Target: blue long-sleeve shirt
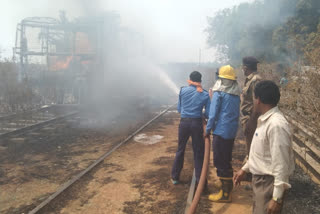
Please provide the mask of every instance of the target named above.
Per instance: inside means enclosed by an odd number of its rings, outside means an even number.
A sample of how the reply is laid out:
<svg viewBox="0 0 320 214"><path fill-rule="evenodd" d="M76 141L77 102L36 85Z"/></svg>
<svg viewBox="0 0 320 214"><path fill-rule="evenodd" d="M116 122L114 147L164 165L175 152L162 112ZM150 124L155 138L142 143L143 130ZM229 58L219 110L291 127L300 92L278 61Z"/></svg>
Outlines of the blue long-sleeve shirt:
<svg viewBox="0 0 320 214"><path fill-rule="evenodd" d="M192 86L182 87L179 94L179 99L177 109L180 114L181 114L181 118L199 118L204 117L208 118L209 114L210 104L210 99L209 95L207 91L203 90L203 92L197 92L196 87L191 85ZM204 115L203 115L202 111L204 107L205 109Z"/></svg>
<svg viewBox="0 0 320 214"><path fill-rule="evenodd" d="M238 127L240 102L240 97L235 95L229 94L224 92L216 91L213 95L210 107L209 119L207 125L206 129L206 133L210 133L211 130L213 130L213 134L217 135L225 139L231 139L235 138L237 131Z"/></svg>

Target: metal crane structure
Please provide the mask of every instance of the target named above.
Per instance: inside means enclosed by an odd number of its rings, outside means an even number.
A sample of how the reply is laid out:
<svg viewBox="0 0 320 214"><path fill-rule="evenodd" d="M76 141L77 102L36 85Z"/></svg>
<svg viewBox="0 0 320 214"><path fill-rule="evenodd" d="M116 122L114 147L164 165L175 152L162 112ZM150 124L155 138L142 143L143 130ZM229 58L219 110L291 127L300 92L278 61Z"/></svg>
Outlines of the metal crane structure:
<svg viewBox="0 0 320 214"><path fill-rule="evenodd" d="M20 65L18 78L20 81L30 79L32 68L36 66L41 67L42 73L46 73L50 79L52 76L59 77L57 81L59 86L55 87L60 89L64 88L59 99L54 102L63 103L64 97L66 92L65 87L72 84L72 93L78 104L80 101L81 88L74 89L74 85L84 85L90 72L99 66L103 61L100 56L102 56L102 44L103 34L101 25L103 23L96 20L90 20L82 19L72 22L68 21L64 12L60 12L60 19L48 17L34 17L26 18L17 24L15 46L13 50L14 59L18 59Z"/></svg>

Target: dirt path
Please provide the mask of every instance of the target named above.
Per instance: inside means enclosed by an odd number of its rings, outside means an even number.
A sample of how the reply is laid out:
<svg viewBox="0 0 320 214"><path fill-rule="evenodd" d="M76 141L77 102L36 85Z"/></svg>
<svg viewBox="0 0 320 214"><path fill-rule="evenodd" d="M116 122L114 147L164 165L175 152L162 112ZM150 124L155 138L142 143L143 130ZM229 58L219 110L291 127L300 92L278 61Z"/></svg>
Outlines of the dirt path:
<svg viewBox="0 0 320 214"><path fill-rule="evenodd" d="M177 127L178 121L177 114L168 113L165 117L160 119L142 132L147 136L159 135L164 137L159 142L151 145L147 145L143 143L132 140L115 152L108 158L104 162L91 176L88 181L84 181L76 187L74 187L66 197L64 202L60 202L60 206L53 212L60 213L178 213L184 209L186 197L191 179L192 164L190 145L187 150L185 165L181 178L182 185L173 186L170 181L170 172L177 144ZM74 200L67 200L72 197Z"/></svg>
<svg viewBox="0 0 320 214"><path fill-rule="evenodd" d="M247 182L242 182L240 187L233 189L232 195L232 203L214 203L208 200L208 195L203 195L200 201L199 205L197 209L197 213L202 213L227 214L231 213L244 214L248 214L252 212L252 191L247 188L249 183ZM233 150L233 156L232 165L235 172L240 169L242 164L242 160L244 159L246 153L245 146L245 142L240 139L236 139L235 144ZM213 186L214 181L218 181L218 178L216 174L216 171L213 165L213 157L212 146L211 149L211 156L210 160L209 169L208 180L209 194L215 194L220 190ZM240 135L240 133L237 134Z"/></svg>
<svg viewBox="0 0 320 214"><path fill-rule="evenodd" d="M178 114L174 113L169 113L152 125L143 131L144 136L164 136L159 142L154 144L146 144L132 140L115 152L99 167L88 177L82 182L78 184L64 196L64 200L60 201L55 204L53 213L150 213L184 213L185 206L193 169L193 158L191 147L189 142L185 156L185 163L181 178L182 184L174 186L170 181L170 173L177 145L177 130L179 121ZM234 191L234 203L230 204L213 204L207 200L207 194L202 197L197 213L250 213L251 206L250 191L246 191L242 186ZM215 174L211 166L209 182L215 178Z"/></svg>

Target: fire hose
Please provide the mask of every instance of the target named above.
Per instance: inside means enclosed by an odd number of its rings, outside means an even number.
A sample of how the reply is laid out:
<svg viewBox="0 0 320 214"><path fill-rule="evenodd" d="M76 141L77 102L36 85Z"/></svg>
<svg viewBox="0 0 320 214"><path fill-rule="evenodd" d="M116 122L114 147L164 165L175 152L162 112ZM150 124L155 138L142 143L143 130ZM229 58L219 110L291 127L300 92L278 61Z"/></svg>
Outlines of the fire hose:
<svg viewBox="0 0 320 214"><path fill-rule="evenodd" d="M210 137L208 136L206 136L204 140L205 140L205 148L204 159L201 174L199 182L197 187L196 192L192 201L192 203L187 213L188 214L194 214L196 210L198 204L203 190L206 182L207 174L210 158Z"/></svg>

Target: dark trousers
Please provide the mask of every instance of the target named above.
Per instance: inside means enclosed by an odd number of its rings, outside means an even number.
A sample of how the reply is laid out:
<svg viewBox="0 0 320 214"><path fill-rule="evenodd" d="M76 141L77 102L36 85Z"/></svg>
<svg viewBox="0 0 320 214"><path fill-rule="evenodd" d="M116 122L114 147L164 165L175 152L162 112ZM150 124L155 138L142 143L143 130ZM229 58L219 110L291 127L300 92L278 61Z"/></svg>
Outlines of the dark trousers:
<svg viewBox="0 0 320 214"><path fill-rule="evenodd" d="M202 118L182 118L179 125L178 147L175 158L173 166L171 175L173 180L179 180L180 174L183 167L186 144L191 135L192 140L192 144L194 160L195 172L196 176L196 180L199 181L201 173L203 163L204 155L204 146L203 129Z"/></svg>
<svg viewBox="0 0 320 214"><path fill-rule="evenodd" d="M234 143L234 139L225 139L217 135L213 135L213 143L212 141L213 146L214 160L213 160L214 165L217 169L217 176L220 177L233 177L233 171L231 162L232 160L232 151Z"/></svg>
<svg viewBox="0 0 320 214"><path fill-rule="evenodd" d="M246 139L246 143L247 155L249 155L251 144L255 131L257 127L257 120L259 116L260 115L254 114L253 113L250 117L250 118L245 125L244 130L244 134Z"/></svg>

